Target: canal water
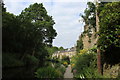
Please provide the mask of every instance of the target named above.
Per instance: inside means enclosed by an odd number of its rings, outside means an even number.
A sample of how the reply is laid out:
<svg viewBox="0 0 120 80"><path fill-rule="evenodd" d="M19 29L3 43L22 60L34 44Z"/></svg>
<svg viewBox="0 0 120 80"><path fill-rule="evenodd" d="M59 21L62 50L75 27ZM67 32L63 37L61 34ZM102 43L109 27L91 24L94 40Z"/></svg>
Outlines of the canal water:
<svg viewBox="0 0 120 80"><path fill-rule="evenodd" d="M37 68L38 67L33 66L31 67L23 67L9 68L4 68L2 71L2 79L6 79L4 78L10 79L14 78L23 79L31 79L35 78L35 72Z"/></svg>

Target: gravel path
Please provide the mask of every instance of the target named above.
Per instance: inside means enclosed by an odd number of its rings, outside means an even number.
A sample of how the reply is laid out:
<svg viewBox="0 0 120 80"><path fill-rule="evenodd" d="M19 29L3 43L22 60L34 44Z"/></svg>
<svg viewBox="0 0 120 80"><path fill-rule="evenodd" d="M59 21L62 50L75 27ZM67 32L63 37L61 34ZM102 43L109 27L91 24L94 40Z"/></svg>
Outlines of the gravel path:
<svg viewBox="0 0 120 80"><path fill-rule="evenodd" d="M64 78L73 78L73 73L71 73L71 66L69 64L68 67L67 66L66 71L64 75Z"/></svg>

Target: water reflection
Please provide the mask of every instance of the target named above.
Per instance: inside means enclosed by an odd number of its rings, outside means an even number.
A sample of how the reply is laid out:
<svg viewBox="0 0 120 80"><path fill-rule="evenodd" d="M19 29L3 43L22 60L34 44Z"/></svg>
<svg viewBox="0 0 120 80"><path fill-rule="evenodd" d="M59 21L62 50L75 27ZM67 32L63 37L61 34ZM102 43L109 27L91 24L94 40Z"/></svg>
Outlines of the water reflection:
<svg viewBox="0 0 120 80"><path fill-rule="evenodd" d="M35 76L34 72L36 71L37 67L36 66L32 66L30 67L24 67L10 68L4 68L2 72L2 76L3 80L5 78L11 79L9 78L16 78L20 79L21 78L25 79L26 78L31 78L29 79L35 78Z"/></svg>

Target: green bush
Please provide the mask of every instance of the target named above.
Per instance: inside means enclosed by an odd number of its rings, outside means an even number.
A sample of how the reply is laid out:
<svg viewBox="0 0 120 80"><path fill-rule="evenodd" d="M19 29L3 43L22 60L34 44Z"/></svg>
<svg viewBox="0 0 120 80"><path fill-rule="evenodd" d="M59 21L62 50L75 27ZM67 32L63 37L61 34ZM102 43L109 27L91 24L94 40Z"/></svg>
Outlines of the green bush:
<svg viewBox="0 0 120 80"><path fill-rule="evenodd" d="M83 74L84 76L89 78L89 74L92 74L91 77L93 75L94 71L93 73L94 70L92 70L96 68L96 64L93 63L96 63L96 59L94 59L94 56L96 55L92 54L81 54L83 55L79 56L79 59L78 57L76 64L75 62L75 67L77 70L78 75L79 74Z"/></svg>
<svg viewBox="0 0 120 80"><path fill-rule="evenodd" d="M18 55L9 53L3 53L2 56L2 67L14 67L23 66L25 64L23 62L19 60Z"/></svg>
<svg viewBox="0 0 120 80"><path fill-rule="evenodd" d="M56 69L61 72L63 74L64 74L66 69L65 66L61 66Z"/></svg>
<svg viewBox="0 0 120 80"><path fill-rule="evenodd" d="M58 68L62 65L59 63L55 63L54 66L54 68Z"/></svg>
<svg viewBox="0 0 120 80"><path fill-rule="evenodd" d="M23 61L25 61L23 62L27 65L36 65L40 62L39 61L35 56L27 55L26 56Z"/></svg>
<svg viewBox="0 0 120 80"><path fill-rule="evenodd" d="M66 67L70 64L70 60L68 56L62 56L62 58L60 62L62 63L60 64L62 64Z"/></svg>
<svg viewBox="0 0 120 80"><path fill-rule="evenodd" d="M35 72L35 77L40 78L60 78L62 75L59 71L54 68L49 66L50 67L46 67L40 68Z"/></svg>
<svg viewBox="0 0 120 80"><path fill-rule="evenodd" d="M61 72L63 74L64 74L66 69L64 65L60 63L55 63L54 66L54 68ZM62 76L63 78L63 75Z"/></svg>
<svg viewBox="0 0 120 80"><path fill-rule="evenodd" d="M99 11L99 21L100 19L99 25L100 23L99 28L99 33L98 46L100 49L103 55L104 61L105 63L113 65L120 63L120 2L112 2L110 3L102 4L102 3L100 4L99 9L100 13Z"/></svg>
<svg viewBox="0 0 120 80"><path fill-rule="evenodd" d="M75 78L81 78L81 76L84 76L86 78L100 78L104 77L102 76L101 75L97 73L97 61L96 54L97 56L96 49L97 48L93 48L87 51L82 50L80 51L82 52L77 55L75 55L77 56L72 59L72 64L76 64L71 68L78 70L77 71L74 75Z"/></svg>

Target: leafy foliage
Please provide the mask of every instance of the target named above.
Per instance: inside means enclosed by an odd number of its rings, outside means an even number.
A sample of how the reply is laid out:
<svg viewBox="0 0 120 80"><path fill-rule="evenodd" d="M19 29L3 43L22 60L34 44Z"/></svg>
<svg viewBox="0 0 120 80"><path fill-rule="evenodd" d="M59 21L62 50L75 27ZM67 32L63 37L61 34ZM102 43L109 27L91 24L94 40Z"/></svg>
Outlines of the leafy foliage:
<svg viewBox="0 0 120 80"><path fill-rule="evenodd" d="M48 16L47 13L46 9L44 8L42 2L41 4L35 3L29 6L29 7L24 9L20 15L20 20L23 22L27 21L32 23L33 24L33 28L36 33L36 36L34 38L38 37L38 38L42 38L42 42L46 43L47 44L51 45L52 41L52 40L56 35L56 33L54 29L53 28L54 23L55 25L54 19L53 21L52 16ZM40 36L41 34L41 37Z"/></svg>
<svg viewBox="0 0 120 80"><path fill-rule="evenodd" d="M63 74L64 74L66 69L65 66L60 63L55 63L54 66L55 69L59 71Z"/></svg>
<svg viewBox="0 0 120 80"><path fill-rule="evenodd" d="M89 41L87 42L91 43L91 39L90 38L92 35L91 31L92 33L92 29L93 27L96 32L96 18L95 13L96 15L95 10L96 9L94 3L90 2L87 3L88 6L89 7L84 10L84 15L80 14L80 15L83 19L83 22L85 22L85 26L83 27L88 27L87 30L84 31L81 35L81 36L77 42L76 50L78 54L80 50L83 49L84 44L83 46L83 43L82 38L82 36L83 38L86 33L89 38Z"/></svg>
<svg viewBox="0 0 120 80"><path fill-rule="evenodd" d="M38 72L35 72L37 78L60 78L61 77L61 73L59 71L52 67L46 67L44 68L40 68L36 71Z"/></svg>
<svg viewBox="0 0 120 80"><path fill-rule="evenodd" d="M81 14L81 18L82 17L84 22L85 22L86 25L91 25L89 26L90 28L93 27L95 28L96 24L96 20L95 13L96 15L95 11L95 7L94 3L90 2L87 3L88 6L89 7L84 10L84 15Z"/></svg>
<svg viewBox="0 0 120 80"><path fill-rule="evenodd" d="M74 77L77 78L82 78L80 77L89 78L99 78L103 77L101 76L97 73L97 63L96 52L96 48L93 49L93 48L89 50L83 50L85 49L81 50L79 54L72 58L72 64L73 64L72 68L77 71L76 72L75 74L74 72Z"/></svg>
<svg viewBox="0 0 120 80"><path fill-rule="evenodd" d="M79 40L77 40L76 52L79 53L80 50L83 49L83 46L82 35Z"/></svg>
<svg viewBox="0 0 120 80"><path fill-rule="evenodd" d="M51 54L51 55L55 52L59 50L59 48L55 46L49 47L50 46L46 46L46 48L49 54Z"/></svg>
<svg viewBox="0 0 120 80"><path fill-rule="evenodd" d="M2 61L2 65L3 69L5 66L6 68L9 67L17 67L24 66L24 63L23 62L19 60L19 54L15 54L3 53L2 56L3 56Z"/></svg>
<svg viewBox="0 0 120 80"><path fill-rule="evenodd" d="M60 47L59 48L60 51L65 50L62 46Z"/></svg>
<svg viewBox="0 0 120 80"><path fill-rule="evenodd" d="M70 64L70 58L67 56L63 56L61 61L64 65L64 61L66 63L67 61L67 64Z"/></svg>
<svg viewBox="0 0 120 80"><path fill-rule="evenodd" d="M2 35L3 46L2 50L3 52L11 54L12 53L16 54L20 54L19 56L19 60L25 60L23 59L27 57L27 59L31 61L32 63L39 59L40 64L44 64L44 62L49 55L48 54L49 52L45 49L46 45L48 46L52 46L52 42L54 38L57 34L55 30L54 28L53 30L53 26L55 23L51 16L48 15L46 10L43 6L43 4L33 3L35 4L30 5L29 7L24 9L19 16L17 16L8 12L6 12L6 8L4 8L4 3L2 6L2 11L3 9L2 16L3 17L2 24L3 24L2 31L3 34ZM26 56L29 55L31 56ZM4 59L4 56L3 57Z"/></svg>
<svg viewBox="0 0 120 80"><path fill-rule="evenodd" d="M20 25L19 27L20 24L18 19L16 19L16 16L7 12L3 12L2 16L3 18L2 22L3 24L2 31L3 35L2 33L3 45L3 51L5 52L9 52L7 51L11 52L15 52L20 51L20 49L19 51L21 45L19 44L19 40L18 42L19 38L19 36L18 38L19 34L18 30L20 30ZM19 47L19 49L16 50L17 47ZM17 41L16 39L17 39L18 39ZM16 41L16 45L15 43Z"/></svg>
<svg viewBox="0 0 120 80"><path fill-rule="evenodd" d="M111 2L113 3L108 3L103 6L105 7L102 7L102 12L101 10L99 15L100 17L100 26L99 37L98 44L99 48L103 51L104 55L103 53L105 59L107 59L104 61L111 63L115 63L120 62L119 56L120 48L120 36L119 38L120 32L120 22L119 24L120 20L120 2Z"/></svg>
<svg viewBox="0 0 120 80"><path fill-rule="evenodd" d="M25 65L28 65L26 66L31 65L36 65L40 62L39 61L35 56L32 56L28 54L29 55L26 55L23 61L24 61Z"/></svg>

